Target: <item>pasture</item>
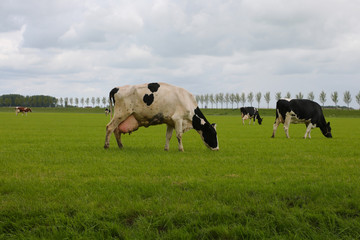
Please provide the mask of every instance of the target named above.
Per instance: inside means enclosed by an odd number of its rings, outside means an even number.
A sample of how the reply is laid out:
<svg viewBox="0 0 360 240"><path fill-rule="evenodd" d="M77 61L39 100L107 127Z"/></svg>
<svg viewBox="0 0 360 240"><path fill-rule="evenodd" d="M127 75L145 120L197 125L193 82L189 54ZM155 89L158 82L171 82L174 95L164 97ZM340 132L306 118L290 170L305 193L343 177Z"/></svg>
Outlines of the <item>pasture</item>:
<svg viewBox="0 0 360 240"><path fill-rule="evenodd" d="M172 138L169 152L164 152L166 126L162 125L139 129L130 135L122 135L124 149L119 150L112 135L109 150L104 150L105 127L109 120L104 114L92 113L55 113L34 111L26 116L15 116L14 112L0 112L0 239L212 239L360 239L360 118L346 117L329 117L325 114L326 120L331 122L333 139L326 139L317 128L312 130L312 139L303 139L305 128L304 124L290 125L290 139L286 139L281 124L274 139L270 138L274 116L264 116L263 125L242 125L239 115L206 115L209 121L217 123L220 151L212 152L206 148L197 132L192 130L183 135L184 152L178 152L176 137Z"/></svg>

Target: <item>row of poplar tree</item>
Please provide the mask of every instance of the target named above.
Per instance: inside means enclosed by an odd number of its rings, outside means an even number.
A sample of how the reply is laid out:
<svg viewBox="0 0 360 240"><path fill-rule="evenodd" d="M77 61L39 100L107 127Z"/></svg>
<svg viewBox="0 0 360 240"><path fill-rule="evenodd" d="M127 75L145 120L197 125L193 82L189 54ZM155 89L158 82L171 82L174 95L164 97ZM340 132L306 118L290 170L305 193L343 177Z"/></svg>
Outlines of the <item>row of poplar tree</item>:
<svg viewBox="0 0 360 240"><path fill-rule="evenodd" d="M251 92L246 95L245 93L237 94L230 93L222 94L224 93L197 95L195 100L204 108L208 108L211 103L211 108L214 108L214 104L217 109L220 106L222 109L224 106L228 109L230 104L233 109L235 103L238 109L240 102L243 107L248 102L252 107L255 100L259 109L262 98L264 99L267 104L267 108L269 108L269 104L271 100L270 92L266 92L264 95L260 92L256 93ZM352 97L350 91L345 91L343 94L343 101L349 109L349 105L352 101ZM330 94L331 99L337 108L339 101L339 95L337 91L335 91ZM284 97L281 92L276 92L274 97L276 101L282 98L292 98L291 93L288 91ZM327 99L327 95L323 90L319 95L319 100L323 107ZM316 102L314 93L310 92L307 96L307 100L308 99ZM303 99L306 97L300 92L294 96L297 99ZM355 97L357 102L360 107L360 91Z"/></svg>
<svg viewBox="0 0 360 240"><path fill-rule="evenodd" d="M42 107L107 107L109 101L107 97L76 98L69 97L61 98L63 97L57 98L49 96L40 95L32 96L24 96L17 94L0 95L0 106L6 107L17 106ZM244 107L247 102L252 107L254 102L257 102L258 109L263 98L267 104L267 108L269 108L269 104L271 100L271 96L270 92L266 92L264 95L260 92L256 93L251 92L247 94L243 93L239 94L229 93L224 94L224 93L196 95L196 100L201 107L206 108L214 108L214 106L217 108L229 108L229 104L233 109L235 104L238 109L240 104ZM348 106L353 101L350 91L344 91L342 100ZM338 106L340 96L336 90L329 95L335 106ZM319 102L324 106L328 96L323 90L318 97ZM274 96L276 101L282 98L292 98L292 97L289 91L283 97L281 92L276 92ZM306 98L311 100L316 101L314 93L310 91ZM306 97L300 92L294 96L297 99L303 99ZM359 93L355 96L356 102L360 105L360 90Z"/></svg>

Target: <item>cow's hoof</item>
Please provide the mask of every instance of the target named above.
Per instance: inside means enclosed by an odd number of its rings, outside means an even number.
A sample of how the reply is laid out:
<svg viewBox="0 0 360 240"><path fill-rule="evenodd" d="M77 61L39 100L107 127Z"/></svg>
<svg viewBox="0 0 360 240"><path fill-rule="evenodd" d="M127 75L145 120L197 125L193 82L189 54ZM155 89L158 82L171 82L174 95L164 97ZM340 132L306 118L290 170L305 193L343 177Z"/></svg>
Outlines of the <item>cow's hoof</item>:
<svg viewBox="0 0 360 240"><path fill-rule="evenodd" d="M108 149L109 147L109 145L105 144L104 147L104 149Z"/></svg>

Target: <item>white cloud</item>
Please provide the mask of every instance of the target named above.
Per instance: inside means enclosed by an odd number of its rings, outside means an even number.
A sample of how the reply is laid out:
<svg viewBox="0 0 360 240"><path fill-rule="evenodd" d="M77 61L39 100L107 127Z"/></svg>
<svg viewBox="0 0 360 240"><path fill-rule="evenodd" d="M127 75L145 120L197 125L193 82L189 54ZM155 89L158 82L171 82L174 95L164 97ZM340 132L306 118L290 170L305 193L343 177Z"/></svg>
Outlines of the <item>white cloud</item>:
<svg viewBox="0 0 360 240"><path fill-rule="evenodd" d="M70 25L68 29L64 34L60 36L59 41L67 46L71 46L75 45L77 47L83 48L89 47L89 44L94 43L102 43L104 42L110 44L115 39L121 41L121 39L134 34L143 28L143 20L133 9L126 7L117 7L109 8L99 7L94 9L88 9L83 15L81 20Z"/></svg>
<svg viewBox="0 0 360 240"><path fill-rule="evenodd" d="M6 86L0 90L0 95L15 92L25 95L46 94L65 97L86 96L87 93L105 97L113 86L152 81L164 81L184 87L197 94L223 92L243 92L290 91L293 95L302 90L306 96L309 91L318 92L325 90L326 92L351 90L353 96L360 90L358 85L360 53L360 22L357 11L360 6L359 2L350 0L320 1L307 0L299 2L282 0L260 1L255 0L233 1L216 0L212 1L172 1L168 0L144 1L87 0L83 1L55 0L50 2L35 0L23 1L17 0L9 1L5 0L0 2L0 59L1 83Z"/></svg>

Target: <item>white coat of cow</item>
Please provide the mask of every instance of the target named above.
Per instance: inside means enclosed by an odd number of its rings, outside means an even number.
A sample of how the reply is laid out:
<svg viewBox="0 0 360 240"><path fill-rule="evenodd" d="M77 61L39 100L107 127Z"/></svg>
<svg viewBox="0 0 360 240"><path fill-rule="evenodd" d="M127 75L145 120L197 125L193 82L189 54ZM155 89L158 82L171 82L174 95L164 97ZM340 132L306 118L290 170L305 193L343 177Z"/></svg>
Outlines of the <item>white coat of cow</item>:
<svg viewBox="0 0 360 240"><path fill-rule="evenodd" d="M106 135L104 149L109 148L110 135L114 132L119 148L123 147L121 140L121 133L130 133L142 126L147 127L151 125L163 124L167 124L165 150L169 150L169 143L174 129L178 140L178 147L180 151L184 150L182 142L182 134L191 129L195 129L200 135L206 146L212 150L218 150L219 148L215 124L210 124L200 110L195 99L192 94L182 88L165 83L148 83L150 84L130 85L113 88L109 95L110 103L110 110L114 102L113 118L106 127Z"/></svg>

